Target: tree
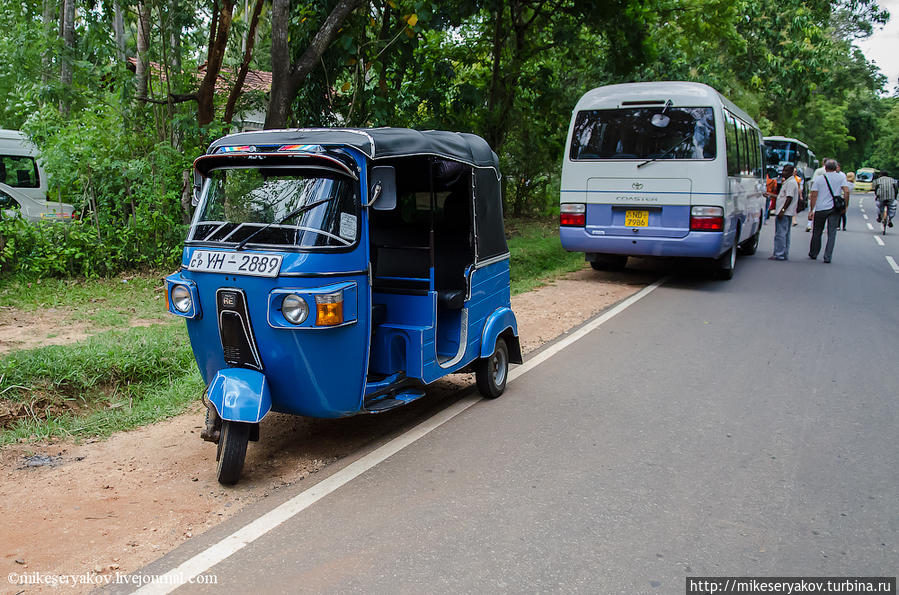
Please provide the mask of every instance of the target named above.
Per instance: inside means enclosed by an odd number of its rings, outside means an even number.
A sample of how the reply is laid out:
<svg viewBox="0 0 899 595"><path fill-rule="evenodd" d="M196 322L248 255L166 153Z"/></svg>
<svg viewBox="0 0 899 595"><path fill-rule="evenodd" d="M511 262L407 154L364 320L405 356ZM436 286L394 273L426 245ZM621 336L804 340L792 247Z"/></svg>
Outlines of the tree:
<svg viewBox="0 0 899 595"><path fill-rule="evenodd" d="M244 46L243 50L244 56L239 69L228 98L223 119L225 123L231 123L233 118L236 105L241 93L243 84L248 73L256 38L256 31L263 5L263 0L256 0L247 34L244 40Z"/></svg>
<svg viewBox="0 0 899 595"><path fill-rule="evenodd" d="M899 177L899 101L890 98L891 107L878 128L877 138L874 144L874 149L870 160L873 167L887 171L894 177Z"/></svg>
<svg viewBox="0 0 899 595"><path fill-rule="evenodd" d="M205 73L197 93L197 101L198 123L202 126L211 123L215 117L214 108L214 98L216 85L225 55L233 14L234 0L215 0L215 10L210 25L209 40Z"/></svg>
<svg viewBox="0 0 899 595"><path fill-rule="evenodd" d="M290 0L273 0L271 15L272 31L271 55L273 80L268 109L264 128L280 128L286 126L291 106L304 80L317 65L322 56L337 34L341 25L353 10L363 4L363 0L339 0L295 63L291 60L288 42L288 31L290 20Z"/></svg>

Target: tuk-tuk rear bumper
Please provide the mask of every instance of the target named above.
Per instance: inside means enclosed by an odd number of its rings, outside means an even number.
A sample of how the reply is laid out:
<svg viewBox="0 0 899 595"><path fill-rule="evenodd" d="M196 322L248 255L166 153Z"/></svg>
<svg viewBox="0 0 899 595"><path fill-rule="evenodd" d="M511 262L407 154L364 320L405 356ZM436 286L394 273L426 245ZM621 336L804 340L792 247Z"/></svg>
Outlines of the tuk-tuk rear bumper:
<svg viewBox="0 0 899 595"><path fill-rule="evenodd" d="M253 370L242 368L227 368L217 372L207 391L207 399L215 408L222 420L249 423L259 423L272 408L272 403L268 384L265 377L262 373Z"/></svg>

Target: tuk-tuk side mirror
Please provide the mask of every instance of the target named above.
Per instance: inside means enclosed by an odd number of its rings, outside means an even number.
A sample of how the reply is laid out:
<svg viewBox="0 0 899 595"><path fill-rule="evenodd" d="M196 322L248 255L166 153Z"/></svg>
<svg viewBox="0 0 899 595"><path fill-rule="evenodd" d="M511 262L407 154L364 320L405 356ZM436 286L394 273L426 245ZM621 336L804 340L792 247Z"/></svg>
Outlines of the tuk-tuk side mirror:
<svg viewBox="0 0 899 595"><path fill-rule="evenodd" d="M385 211L394 209L397 203L396 180L395 168L392 166L376 166L371 169L368 206L376 210L381 210Z"/></svg>
<svg viewBox="0 0 899 595"><path fill-rule="evenodd" d="M191 204L194 208L199 205L204 180L204 176L198 171L195 168L193 171L193 191Z"/></svg>

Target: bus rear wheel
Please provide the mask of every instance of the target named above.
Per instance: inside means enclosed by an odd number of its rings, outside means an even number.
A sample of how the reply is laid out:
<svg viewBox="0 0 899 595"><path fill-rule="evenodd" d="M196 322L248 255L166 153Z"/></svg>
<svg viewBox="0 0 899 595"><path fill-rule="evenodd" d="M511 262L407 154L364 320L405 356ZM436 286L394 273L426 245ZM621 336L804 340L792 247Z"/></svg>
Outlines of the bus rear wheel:
<svg viewBox="0 0 899 595"><path fill-rule="evenodd" d="M761 228L761 220L760 218L759 228L756 233L739 246L739 250L741 255L753 255L756 253L760 238Z"/></svg>
<svg viewBox="0 0 899 595"><path fill-rule="evenodd" d="M717 266L716 271L716 278L723 280L729 280L733 278L736 261L737 251L737 246L735 243L731 248L716 261Z"/></svg>

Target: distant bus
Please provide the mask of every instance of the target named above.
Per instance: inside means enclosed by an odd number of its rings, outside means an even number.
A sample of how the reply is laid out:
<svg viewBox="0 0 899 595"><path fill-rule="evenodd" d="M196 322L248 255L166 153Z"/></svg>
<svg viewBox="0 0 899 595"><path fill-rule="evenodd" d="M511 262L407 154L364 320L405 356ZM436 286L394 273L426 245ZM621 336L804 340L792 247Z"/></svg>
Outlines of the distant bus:
<svg viewBox="0 0 899 595"><path fill-rule="evenodd" d="M795 171L802 181L800 185L802 196L807 202L814 171L819 167L819 161L815 155L803 141L794 138L779 136L770 136L764 138L766 154L766 170L768 179L778 179L784 165L789 163L795 166ZM773 198L771 207L773 211Z"/></svg>
<svg viewBox="0 0 899 595"><path fill-rule="evenodd" d="M878 171L872 168L859 168L856 172L856 177L854 191L857 192L871 192L873 188L874 177Z"/></svg>
<svg viewBox="0 0 899 595"><path fill-rule="evenodd" d="M766 164L770 167L776 167L778 175L785 164L789 163L795 166L797 174L801 175L804 180L810 180L814 172L819 166L819 162L815 155L803 141L793 138L778 136L771 136L763 138L766 149Z"/></svg>
<svg viewBox="0 0 899 595"><path fill-rule="evenodd" d="M763 148L760 130L751 117L711 87L692 82L646 82L605 86L587 92L573 110L562 169L560 209L560 237L565 250L582 253L596 270L624 268L629 256L692 257L714 262L719 278L732 278L738 252L752 255L757 249L763 214Z"/></svg>

